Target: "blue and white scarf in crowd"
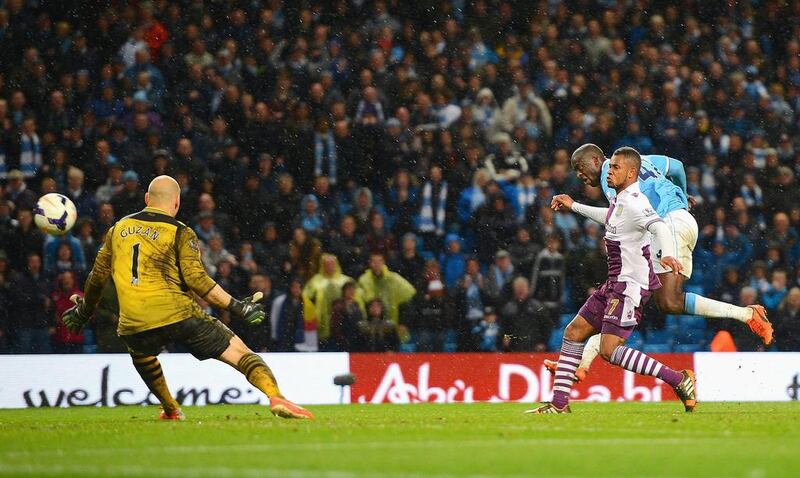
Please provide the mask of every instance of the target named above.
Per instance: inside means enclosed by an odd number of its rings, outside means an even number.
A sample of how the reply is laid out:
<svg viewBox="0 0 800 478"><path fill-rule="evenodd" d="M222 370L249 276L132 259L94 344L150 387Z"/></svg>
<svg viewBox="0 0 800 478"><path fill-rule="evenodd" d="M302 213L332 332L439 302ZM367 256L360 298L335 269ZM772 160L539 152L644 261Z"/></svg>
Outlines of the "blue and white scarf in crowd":
<svg viewBox="0 0 800 478"><path fill-rule="evenodd" d="M756 184L752 189L744 185L742 185L740 190L742 198L743 198L747 207L750 208L761 206L763 205L763 192L760 186Z"/></svg>
<svg viewBox="0 0 800 478"><path fill-rule="evenodd" d="M519 184L517 187L518 216L519 221L524 220L527 208L535 203L537 194L536 186L526 186Z"/></svg>
<svg viewBox="0 0 800 478"><path fill-rule="evenodd" d="M20 148L20 169L25 178L30 178L35 176L42 165L42 161L41 144L38 135L34 133L33 136L21 135Z"/></svg>
<svg viewBox="0 0 800 478"><path fill-rule="evenodd" d="M434 215L433 197L433 187L430 181L425 184L422 193L422 199L419 222L419 230L422 232L435 232L436 235L443 236L445 231L446 199L447 200L448 187L446 181L441 182L438 198Z"/></svg>
<svg viewBox="0 0 800 478"><path fill-rule="evenodd" d="M331 185L336 185L337 181L337 157L336 146L333 134L329 132L325 134L315 133L314 137L315 141L315 161L314 172L315 176L327 176ZM324 170L325 150L327 147L327 171Z"/></svg>

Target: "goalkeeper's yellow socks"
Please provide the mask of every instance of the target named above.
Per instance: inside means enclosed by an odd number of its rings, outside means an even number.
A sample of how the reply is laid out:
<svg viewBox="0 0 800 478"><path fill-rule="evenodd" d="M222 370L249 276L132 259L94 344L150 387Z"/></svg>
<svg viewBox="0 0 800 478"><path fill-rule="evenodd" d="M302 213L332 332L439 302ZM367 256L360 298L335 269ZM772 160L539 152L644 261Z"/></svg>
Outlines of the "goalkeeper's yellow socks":
<svg viewBox="0 0 800 478"><path fill-rule="evenodd" d="M180 405L173 397L164 378L162 369L159 361L155 356L139 355L132 355L133 364L139 374L152 393L157 397L166 413L169 414L180 409Z"/></svg>
<svg viewBox="0 0 800 478"><path fill-rule="evenodd" d="M270 369L259 355L251 352L246 354L241 358L236 367L247 379L250 383L269 397L283 398L273 374Z"/></svg>

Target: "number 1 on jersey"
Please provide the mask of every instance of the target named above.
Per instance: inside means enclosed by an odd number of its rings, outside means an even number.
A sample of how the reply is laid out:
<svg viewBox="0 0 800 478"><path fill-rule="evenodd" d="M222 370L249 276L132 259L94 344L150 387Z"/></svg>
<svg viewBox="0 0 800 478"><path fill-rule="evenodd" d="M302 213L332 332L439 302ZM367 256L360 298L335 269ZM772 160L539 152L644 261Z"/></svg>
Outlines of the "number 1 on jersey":
<svg viewBox="0 0 800 478"><path fill-rule="evenodd" d="M139 255L140 243L135 243L132 247L132 259L131 274L132 272L131 281L131 285L138 285L139 281L138 269L139 265Z"/></svg>

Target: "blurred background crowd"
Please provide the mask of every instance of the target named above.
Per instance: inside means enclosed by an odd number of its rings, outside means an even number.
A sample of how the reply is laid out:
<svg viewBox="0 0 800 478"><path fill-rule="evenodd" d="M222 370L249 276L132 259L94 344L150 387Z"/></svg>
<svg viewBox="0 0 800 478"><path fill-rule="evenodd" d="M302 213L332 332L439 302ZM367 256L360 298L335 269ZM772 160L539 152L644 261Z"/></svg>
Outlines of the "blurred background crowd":
<svg viewBox="0 0 800 478"><path fill-rule="evenodd" d="M310 1L253 0L57 1L4 0L0 16L0 352L123 352L116 335L116 297L109 286L91 328L80 334L69 333L58 319L82 284L106 232L116 220L142 208L145 187L155 175L171 174L182 187L180 219L198 232L207 271L234 296L264 291L269 320L256 328L230 321L223 311L212 311L259 351L542 351L559 347L562 327L606 273L602 228L578 216L549 210L551 196L563 192L592 205L607 205L599 189L582 186L569 167L570 152L589 141L609 154L621 144L683 160L700 232L689 289L736 304L764 303L776 328L776 350L800 350L800 143L800 0L731 2L677 1L350 0ZM758 342L741 323L663 317L652 307L632 341L650 351L703 351L718 330L730 331L739 350L757 350ZM70 235L45 237L31 221L36 198L51 191L69 196L77 206L80 219Z"/></svg>

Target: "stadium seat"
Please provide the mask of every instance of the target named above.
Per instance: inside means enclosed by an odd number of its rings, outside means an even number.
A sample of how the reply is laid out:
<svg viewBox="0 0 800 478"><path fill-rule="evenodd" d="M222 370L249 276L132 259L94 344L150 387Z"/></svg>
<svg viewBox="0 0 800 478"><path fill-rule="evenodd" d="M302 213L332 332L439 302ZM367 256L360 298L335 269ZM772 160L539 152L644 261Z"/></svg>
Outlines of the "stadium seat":
<svg viewBox="0 0 800 478"><path fill-rule="evenodd" d="M661 345L670 345L674 340L674 334L666 328L662 330L650 330L646 332L646 344Z"/></svg>
<svg viewBox="0 0 800 478"><path fill-rule="evenodd" d="M556 352L560 351L562 343L563 337L563 329L559 329L552 332L548 342L548 349L551 351Z"/></svg>
<svg viewBox="0 0 800 478"><path fill-rule="evenodd" d="M702 285L696 284L685 284L684 287L684 292L694 293L695 294L700 295L704 295L704 289Z"/></svg>
<svg viewBox="0 0 800 478"><path fill-rule="evenodd" d="M672 351L670 345L665 343L645 343L642 347L642 351L646 353L668 353Z"/></svg>
<svg viewBox="0 0 800 478"><path fill-rule="evenodd" d="M574 315L572 314L561 314L560 317L559 324L559 328L564 329L571 321L574 317Z"/></svg>
<svg viewBox="0 0 800 478"><path fill-rule="evenodd" d="M637 330L632 333L626 342L625 346L636 349L641 349L644 342L643 338L640 332Z"/></svg>
<svg viewBox="0 0 800 478"><path fill-rule="evenodd" d="M706 322L704 318L700 316L688 315L684 315L679 317L679 327L683 329L705 330L706 326Z"/></svg>
<svg viewBox="0 0 800 478"><path fill-rule="evenodd" d="M675 333L674 340L676 344L698 343L704 341L706 337L705 330L703 329L692 329L692 328L679 328Z"/></svg>
<svg viewBox="0 0 800 478"><path fill-rule="evenodd" d="M679 327L679 317L681 316L673 315L667 315L665 318L665 329L668 330L673 331L678 329Z"/></svg>
<svg viewBox="0 0 800 478"><path fill-rule="evenodd" d="M706 348L701 344L693 343L686 343L684 344L676 344L673 350L676 353L692 353L701 351Z"/></svg>

